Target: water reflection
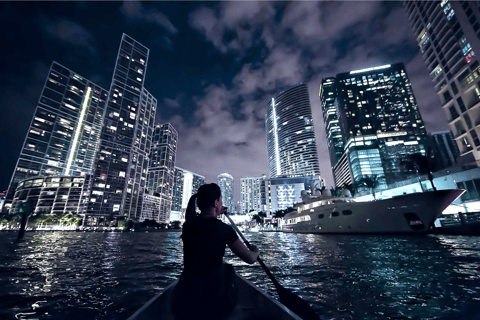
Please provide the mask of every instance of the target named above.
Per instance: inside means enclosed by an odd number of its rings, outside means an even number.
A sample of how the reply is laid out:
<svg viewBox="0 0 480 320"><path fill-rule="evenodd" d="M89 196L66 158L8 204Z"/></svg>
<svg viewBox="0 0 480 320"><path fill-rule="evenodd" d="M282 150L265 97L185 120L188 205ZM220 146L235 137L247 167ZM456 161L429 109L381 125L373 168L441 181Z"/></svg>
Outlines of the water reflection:
<svg viewBox="0 0 480 320"><path fill-rule="evenodd" d="M323 319L423 319L447 319L458 317L472 319L480 302L480 245L474 237L429 236L421 237L405 237L330 235L303 235L276 233L246 234L248 240L260 247L263 260L281 283L311 303ZM182 269L182 247L179 233L27 233L25 241L15 242L16 233L0 233L0 298L0 318L37 319L124 319L156 293L178 277ZM227 250L226 259L238 272L275 297L275 288L258 264L246 265Z"/></svg>

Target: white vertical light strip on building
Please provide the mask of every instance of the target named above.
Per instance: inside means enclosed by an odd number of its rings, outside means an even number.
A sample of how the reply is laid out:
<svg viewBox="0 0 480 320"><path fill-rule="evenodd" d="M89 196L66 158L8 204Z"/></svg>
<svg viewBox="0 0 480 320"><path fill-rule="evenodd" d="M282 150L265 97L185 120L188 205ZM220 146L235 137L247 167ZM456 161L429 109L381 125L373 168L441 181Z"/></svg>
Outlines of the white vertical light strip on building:
<svg viewBox="0 0 480 320"><path fill-rule="evenodd" d="M66 175L70 175L70 169L73 158L76 152L75 151L77 146L78 140L82 127L82 126L88 105L88 102L90 98L91 91L91 87L87 87L87 92L85 96L77 125L75 132L74 137L72 144L70 148L70 152L66 167L65 172Z"/></svg>
<svg viewBox="0 0 480 320"><path fill-rule="evenodd" d="M185 172L184 174L183 185L182 204L182 209L187 208L188 202L191 196L192 196L193 186L193 174L189 172Z"/></svg>
<svg viewBox="0 0 480 320"><path fill-rule="evenodd" d="M279 155L278 139L277 126L276 112L275 105L275 101L273 97L272 100L273 118L274 129L275 147L276 163L277 175L281 175L281 171Z"/></svg>

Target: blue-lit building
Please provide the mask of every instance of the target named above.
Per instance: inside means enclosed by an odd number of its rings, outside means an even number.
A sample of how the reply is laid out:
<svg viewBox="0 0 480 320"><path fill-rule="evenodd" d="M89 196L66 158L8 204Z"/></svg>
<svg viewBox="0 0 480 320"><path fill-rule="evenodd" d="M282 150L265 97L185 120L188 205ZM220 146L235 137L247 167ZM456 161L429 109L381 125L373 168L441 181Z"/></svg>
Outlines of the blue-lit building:
<svg viewBox="0 0 480 320"><path fill-rule="evenodd" d="M411 154L418 153L425 155L428 143L428 137L403 62L391 65L385 65L338 74L335 78L329 78L323 79L320 94L329 144L331 155L335 184L340 187L347 183L358 182L363 176L372 176L383 177L379 189L386 189L388 184L404 180L415 173L405 170L403 163ZM341 143L334 141L338 140L337 121L340 128L343 145L343 153L339 158L339 151Z"/></svg>

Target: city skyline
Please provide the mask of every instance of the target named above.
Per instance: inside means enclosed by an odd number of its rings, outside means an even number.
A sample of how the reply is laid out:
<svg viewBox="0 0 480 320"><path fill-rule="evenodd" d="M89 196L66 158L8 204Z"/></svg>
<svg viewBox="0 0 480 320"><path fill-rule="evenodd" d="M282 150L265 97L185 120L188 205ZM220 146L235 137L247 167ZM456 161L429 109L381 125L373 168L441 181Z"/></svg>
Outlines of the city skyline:
<svg viewBox="0 0 480 320"><path fill-rule="evenodd" d="M179 133L177 165L206 176L206 182L215 182L219 172L227 172L235 177L235 190L240 190L240 177L259 176L267 171L266 135L264 125L265 105L279 92L299 82L308 83L313 112L321 172L329 187L333 185L318 94L321 78L337 73L389 63L405 62L428 131L441 131L449 128L424 64L414 35L401 3L256 3L148 3L126 2L122 3L92 3L28 4L29 10L22 9L17 3L2 3L3 22L25 20L25 25L0 41L13 49L3 54L8 61L2 80L4 85L0 91L3 112L2 123L5 132L0 141L2 149L11 151L11 156L2 157L3 172L0 180L6 189L17 159L50 64L54 60L99 85L108 89L120 36L124 32L150 49L149 71L145 80L149 90L158 101L156 123L172 123ZM113 12L120 18L106 17L98 23L80 13L103 11ZM37 45L42 42L44 50L22 50L24 45L18 39ZM343 12L344 22L327 18ZM143 32L143 28L152 28L156 36L150 36ZM184 50L194 42L196 50ZM366 31L372 28L379 31L373 35ZM236 192L235 201L241 196ZM37 22L40 28L32 27Z"/></svg>

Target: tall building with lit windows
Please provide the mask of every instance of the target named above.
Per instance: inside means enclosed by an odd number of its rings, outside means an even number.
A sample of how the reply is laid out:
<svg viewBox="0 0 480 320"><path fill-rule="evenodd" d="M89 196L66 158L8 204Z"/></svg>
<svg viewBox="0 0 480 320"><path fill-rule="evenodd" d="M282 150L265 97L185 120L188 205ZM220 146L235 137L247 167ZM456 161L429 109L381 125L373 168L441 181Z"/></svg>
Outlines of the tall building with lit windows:
<svg viewBox="0 0 480 320"><path fill-rule="evenodd" d="M298 84L280 93L268 103L266 117L267 147L268 158L269 174L270 178L282 177L287 177L320 176L319 163L315 138L312 111L310 103L308 88L307 84Z"/></svg>
<svg viewBox="0 0 480 320"><path fill-rule="evenodd" d="M326 134L328 150L329 150L330 160L333 173L333 169L341 159L344 152L344 144L340 126L338 117L337 106L338 102L336 98L336 79L331 77L323 80L319 91Z"/></svg>
<svg viewBox="0 0 480 320"><path fill-rule="evenodd" d="M176 220L180 221L184 220L185 212L190 198L193 194L197 193L199 187L205 183L205 177L187 170L175 166L174 177L173 198L172 202L170 219L171 221Z"/></svg>
<svg viewBox="0 0 480 320"><path fill-rule="evenodd" d="M223 173L217 176L217 183L219 186L221 190L222 194L222 200L223 206L227 207L228 208L228 212L235 212L234 191L234 177L227 173Z"/></svg>
<svg viewBox="0 0 480 320"><path fill-rule="evenodd" d="M169 221L169 219L172 202L175 168L175 162L177 146L178 134L174 127L168 123L166 124L160 124L156 125L154 130L151 150L150 155L150 162L148 170L147 183L146 189L150 197L158 197L154 203L159 203L159 208L153 212L158 212L157 217L153 216L151 217L158 221Z"/></svg>
<svg viewBox="0 0 480 320"><path fill-rule="evenodd" d="M404 6L425 61L428 70L446 115L452 133L462 156L472 153L478 165L480 165L480 68L478 54L480 54L480 1L453 1L443 0L441 1L403 1Z"/></svg>
<svg viewBox="0 0 480 320"><path fill-rule="evenodd" d="M270 213L269 196L269 182L266 175L263 175L259 177L249 177L241 178L241 206L240 213L247 213L253 210L260 212Z"/></svg>
<svg viewBox="0 0 480 320"><path fill-rule="evenodd" d="M379 66L338 74L333 82L330 78L322 80L323 84L332 83L331 87L323 86L320 93L324 114L331 110L332 98L335 105L337 118L327 118L325 122L328 138L329 120L333 119L338 120L341 131L344 151L340 158L335 154L336 163L332 163L336 186L342 186L347 183L358 182L363 176L374 175L384 178L378 189L386 189L388 184L407 179L413 173L405 170L402 161L407 160L408 156L415 153L426 154L428 138L403 62L395 64Z"/></svg>
<svg viewBox="0 0 480 320"><path fill-rule="evenodd" d="M8 189L6 200L7 209L11 204L17 187L20 181L36 177L67 176L84 176L92 173L96 153L99 147L100 134L105 112L107 96L107 91L76 73L53 61L51 66L31 123Z"/></svg>
<svg viewBox="0 0 480 320"><path fill-rule="evenodd" d="M101 141L94 172L91 197L87 206L88 224L100 223L106 217L121 217L138 219L141 214L144 191L146 187L147 175L157 101L144 87L144 82L149 56L149 49L125 34L123 34L118 53L107 104L103 129L101 135Z"/></svg>

